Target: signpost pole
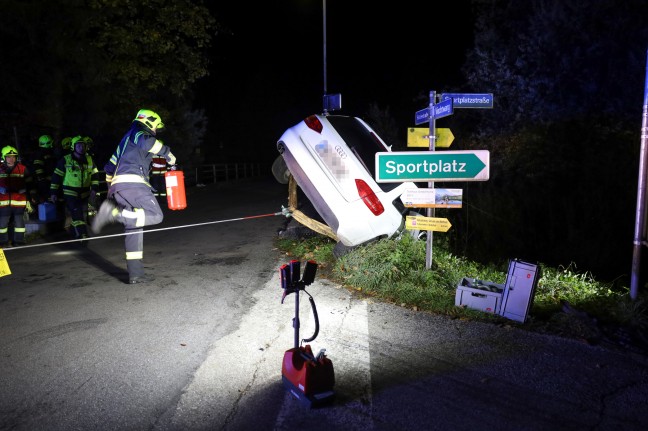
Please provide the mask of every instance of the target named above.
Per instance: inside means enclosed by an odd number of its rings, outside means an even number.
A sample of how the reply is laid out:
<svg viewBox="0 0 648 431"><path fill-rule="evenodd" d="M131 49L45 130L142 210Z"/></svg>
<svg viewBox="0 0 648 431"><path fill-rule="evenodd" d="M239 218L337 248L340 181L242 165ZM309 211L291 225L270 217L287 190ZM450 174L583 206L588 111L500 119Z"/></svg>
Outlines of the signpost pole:
<svg viewBox="0 0 648 431"><path fill-rule="evenodd" d="M430 115L429 122L429 150L433 152L435 149L436 134L435 123L435 116L434 108L436 96L436 91L430 91L429 96L430 97L429 104ZM426 249L426 268L430 270L432 266L433 246L433 231L431 230L427 232ZM426 213L427 217L435 217L435 208L427 208ZM428 181L428 188L434 188L434 181Z"/></svg>
<svg viewBox="0 0 648 431"><path fill-rule="evenodd" d="M633 254L630 293L630 298L635 301L638 297L641 281L641 263L642 247L646 245L646 222L645 218L646 204L646 199L648 163L648 59L647 57L642 121L641 136L641 147L638 179L637 200L637 206L635 220L635 229L633 245Z"/></svg>
<svg viewBox="0 0 648 431"><path fill-rule="evenodd" d="M384 154L394 155L391 153L376 153L376 181L393 182L409 177L412 181L419 181L428 180L428 189L432 189L431 193L434 195L434 179L459 181L464 180L487 180L489 175L489 154L486 150L479 153L468 155L463 152L443 152L439 155L412 153L406 156L401 156L385 161L383 166ZM493 108L493 95L489 93L480 93L476 94L468 93L441 93L439 96L440 102L435 104L437 96L436 91L429 91L429 107L415 112L415 125L429 122L428 136L429 140L429 152L434 153L436 145L436 133L435 120L453 114L455 105L461 108ZM426 268L431 270L433 257L433 228L428 232L426 244ZM426 213L428 219L435 219L435 206L429 206ZM421 160L421 156L425 157L420 163L416 160Z"/></svg>

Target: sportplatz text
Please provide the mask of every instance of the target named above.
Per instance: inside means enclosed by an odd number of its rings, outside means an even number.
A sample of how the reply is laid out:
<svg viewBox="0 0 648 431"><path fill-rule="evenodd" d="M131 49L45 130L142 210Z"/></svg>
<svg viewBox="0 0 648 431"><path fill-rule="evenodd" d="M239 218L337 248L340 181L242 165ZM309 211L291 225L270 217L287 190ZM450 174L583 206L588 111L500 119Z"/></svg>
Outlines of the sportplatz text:
<svg viewBox="0 0 648 431"><path fill-rule="evenodd" d="M385 174L395 174L398 176L405 173L411 174L418 173L432 174L438 172L446 172L467 173L466 168L467 163L454 160L451 162L444 162L440 160L433 163L429 163L425 161L417 163L398 163L392 160L385 163Z"/></svg>

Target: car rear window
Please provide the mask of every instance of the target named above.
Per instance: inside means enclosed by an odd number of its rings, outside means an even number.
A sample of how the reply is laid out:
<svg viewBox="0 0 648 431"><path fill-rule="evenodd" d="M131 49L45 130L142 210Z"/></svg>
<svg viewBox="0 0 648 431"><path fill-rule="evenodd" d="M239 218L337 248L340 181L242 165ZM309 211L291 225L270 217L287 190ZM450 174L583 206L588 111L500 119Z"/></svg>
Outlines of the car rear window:
<svg viewBox="0 0 648 431"><path fill-rule="evenodd" d="M349 147L363 164L372 177L375 178L375 153L382 152L388 151L372 134L365 126L354 117L336 116L328 116L327 119ZM398 183L377 183L380 188L386 192L391 190L399 185Z"/></svg>

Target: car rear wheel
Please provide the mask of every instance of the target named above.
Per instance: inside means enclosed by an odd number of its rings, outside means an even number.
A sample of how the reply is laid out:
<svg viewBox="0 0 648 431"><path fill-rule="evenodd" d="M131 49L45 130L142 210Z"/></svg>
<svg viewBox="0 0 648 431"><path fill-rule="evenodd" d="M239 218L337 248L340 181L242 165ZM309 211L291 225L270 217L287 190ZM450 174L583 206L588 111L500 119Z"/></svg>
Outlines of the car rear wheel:
<svg viewBox="0 0 648 431"><path fill-rule="evenodd" d="M288 184L289 180L291 174L283 158L280 154L275 160L272 165L271 171L276 180L281 184Z"/></svg>

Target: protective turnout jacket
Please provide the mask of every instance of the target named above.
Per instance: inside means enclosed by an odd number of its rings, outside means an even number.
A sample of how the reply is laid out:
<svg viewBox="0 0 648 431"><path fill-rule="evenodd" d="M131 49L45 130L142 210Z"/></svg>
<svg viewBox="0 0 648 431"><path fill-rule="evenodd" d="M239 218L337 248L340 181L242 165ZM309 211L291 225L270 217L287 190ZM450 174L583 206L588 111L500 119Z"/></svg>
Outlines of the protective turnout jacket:
<svg viewBox="0 0 648 431"><path fill-rule="evenodd" d="M56 194L62 184L63 193L64 197L69 197L85 199L89 196L91 190L98 191L99 187L98 170L91 156L86 154L81 155L79 159L75 158L73 153L64 156L59 160L52 176L51 181L50 190L52 194Z"/></svg>
<svg viewBox="0 0 648 431"><path fill-rule="evenodd" d="M167 167L167 163L166 159L162 156L154 156L152 159L151 167L150 171L151 175L164 175L168 171Z"/></svg>
<svg viewBox="0 0 648 431"><path fill-rule="evenodd" d="M54 149L49 149L41 148L36 154L33 161L33 165L34 173L36 181L50 181L52 175L57 164L57 160L54 153Z"/></svg>
<svg viewBox="0 0 648 431"><path fill-rule="evenodd" d="M159 155L168 160L171 154L170 148L157 139L153 133L139 122L134 122L130 130L126 133L104 169L106 174L106 182L115 190L121 190L132 187L145 186L150 188L149 177L149 170L153 156Z"/></svg>
<svg viewBox="0 0 648 431"><path fill-rule="evenodd" d="M0 165L0 188L4 188L5 193L0 193L0 206L20 207L25 208L27 203L28 198L27 191L31 194L36 193L33 189L33 181L30 172L22 163L16 162L12 168L2 162Z"/></svg>

